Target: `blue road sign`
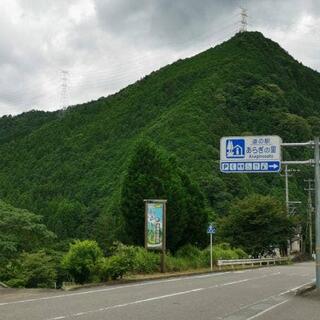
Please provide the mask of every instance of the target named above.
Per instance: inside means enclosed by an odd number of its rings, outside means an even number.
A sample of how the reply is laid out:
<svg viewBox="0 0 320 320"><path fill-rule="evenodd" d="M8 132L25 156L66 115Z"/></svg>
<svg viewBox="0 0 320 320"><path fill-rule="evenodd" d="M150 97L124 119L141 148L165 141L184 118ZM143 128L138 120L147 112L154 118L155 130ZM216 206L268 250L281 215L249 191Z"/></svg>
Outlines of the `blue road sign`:
<svg viewBox="0 0 320 320"><path fill-rule="evenodd" d="M207 230L207 233L210 234L215 234L216 232L216 228L214 226L210 225L209 226Z"/></svg>
<svg viewBox="0 0 320 320"><path fill-rule="evenodd" d="M226 142L226 158L229 159L235 159L244 158L245 156L245 139L227 139Z"/></svg>
<svg viewBox="0 0 320 320"><path fill-rule="evenodd" d="M229 173L254 173L275 172L279 172L281 167L280 161L275 161L253 162L229 162L221 161L220 164L220 169L222 172Z"/></svg>
<svg viewBox="0 0 320 320"><path fill-rule="evenodd" d="M276 136L247 136L243 137L222 137L220 143L220 171L226 173L262 173L279 172L281 169L281 145L282 141L280 137Z"/></svg>

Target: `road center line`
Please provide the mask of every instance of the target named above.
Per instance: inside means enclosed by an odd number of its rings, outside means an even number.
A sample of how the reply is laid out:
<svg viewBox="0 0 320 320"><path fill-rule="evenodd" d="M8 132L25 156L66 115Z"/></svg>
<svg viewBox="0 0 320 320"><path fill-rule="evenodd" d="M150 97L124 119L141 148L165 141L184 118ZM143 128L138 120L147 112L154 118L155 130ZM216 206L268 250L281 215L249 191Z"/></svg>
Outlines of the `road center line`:
<svg viewBox="0 0 320 320"><path fill-rule="evenodd" d="M109 288L99 289L73 293L37 298L21 300L6 302L0 303L0 307L9 305L36 302L62 298L66 298L75 296L79 296L89 294L106 292L121 289L125 289L135 287L146 286L156 284L166 283L178 281L189 280L220 276L235 272L222 272L224 273L210 274L196 276L176 278L164 280L159 280L151 281L135 284L123 285ZM280 272L272 273L273 274L264 275L261 277L252 278L252 280L260 279L268 276L280 274ZM240 283L245 281L240 279ZM238 281L233 282L238 284ZM223 285L229 285L228 283ZM217 286L212 286L213 288Z"/></svg>
<svg viewBox="0 0 320 320"><path fill-rule="evenodd" d="M106 311L114 309L126 307L127 306L139 304L147 302L159 300L168 298L192 293L197 292L204 290L204 288L196 288L198 289L194 289L186 291L178 292L170 294L155 297L131 302L123 304L113 305L114 306L105 307L94 310L87 311L85 312L81 312L65 316L60 316L52 318L46 319L47 320L55 320L64 319L68 318L81 316L90 314L100 312Z"/></svg>
<svg viewBox="0 0 320 320"><path fill-rule="evenodd" d="M112 287L101 289L92 290L73 293L62 294L58 295L44 297L36 298L21 300L0 303L0 307L3 306L15 304L28 303L41 301L54 299L65 298L84 295L88 294L99 293L122 289L126 289L135 287L146 286L156 284L167 283L186 280L189 280L205 278L221 276L232 273L233 272L221 272L223 273L210 274L195 276L175 278L171 279L163 280L158 280L150 281L134 284L123 285Z"/></svg>
<svg viewBox="0 0 320 320"><path fill-rule="evenodd" d="M76 313L64 316L60 316L52 318L45 320L57 320L86 315L93 313L101 312L110 310L129 306L157 300L164 299L176 296L178 296L191 293L203 291L221 287L233 285L246 282L264 278L268 276L264 275L263 276L251 278L244 279L236 281L229 282L208 287L194 289L186 291L178 292L170 294L155 297L121 304L105 307L100 308L98 309L81 312ZM277 275L281 273L279 273L280 272L269 275Z"/></svg>

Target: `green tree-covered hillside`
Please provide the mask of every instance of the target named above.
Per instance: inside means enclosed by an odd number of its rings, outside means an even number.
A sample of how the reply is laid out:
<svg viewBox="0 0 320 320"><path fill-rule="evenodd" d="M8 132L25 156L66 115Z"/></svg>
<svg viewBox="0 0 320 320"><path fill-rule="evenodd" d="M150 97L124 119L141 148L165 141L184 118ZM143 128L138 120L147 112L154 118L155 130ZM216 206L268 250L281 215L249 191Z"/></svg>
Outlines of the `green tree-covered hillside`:
<svg viewBox="0 0 320 320"><path fill-rule="evenodd" d="M121 209L124 179L137 142L145 138L175 157L177 166L190 181L190 185L197 184L204 197L204 202L210 218L225 215L235 198L243 198L252 193L274 196L283 200L284 187L283 178L277 174L261 175L224 175L219 173L219 141L222 136L246 134L278 134L286 141L308 141L320 126L320 74L300 64L277 44L257 32L246 32L236 35L228 41L188 59L181 60L152 73L136 83L111 96L69 108L63 116L57 113L30 112L17 117L5 117L0 120L0 198L17 207L25 208L42 215L49 228L62 238L96 238L107 239L106 230L122 230L123 221ZM302 179L307 177L308 169L304 169L290 180L291 197L295 200L305 201ZM286 153L284 158L307 157L308 153L294 150L290 154Z"/></svg>

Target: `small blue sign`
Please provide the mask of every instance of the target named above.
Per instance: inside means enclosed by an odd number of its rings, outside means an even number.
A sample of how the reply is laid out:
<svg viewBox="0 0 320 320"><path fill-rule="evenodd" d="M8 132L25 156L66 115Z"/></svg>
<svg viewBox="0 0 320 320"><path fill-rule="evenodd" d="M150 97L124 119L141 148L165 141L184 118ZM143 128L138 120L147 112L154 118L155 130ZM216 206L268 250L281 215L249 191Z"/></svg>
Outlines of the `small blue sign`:
<svg viewBox="0 0 320 320"><path fill-rule="evenodd" d="M215 234L216 232L216 228L214 226L210 225L209 226L207 230L207 233L210 234Z"/></svg>
<svg viewBox="0 0 320 320"><path fill-rule="evenodd" d="M231 159L245 158L245 139L227 139L226 142L226 158Z"/></svg>

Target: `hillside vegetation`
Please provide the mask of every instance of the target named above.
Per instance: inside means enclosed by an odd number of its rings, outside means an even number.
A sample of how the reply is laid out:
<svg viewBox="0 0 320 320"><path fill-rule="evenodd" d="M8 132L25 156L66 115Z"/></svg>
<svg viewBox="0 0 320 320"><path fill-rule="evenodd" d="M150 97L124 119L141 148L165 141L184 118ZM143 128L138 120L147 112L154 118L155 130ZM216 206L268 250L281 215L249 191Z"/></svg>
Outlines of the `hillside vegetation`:
<svg viewBox="0 0 320 320"><path fill-rule="evenodd" d="M181 202L178 207L172 204L172 213L186 217L188 221L183 227L186 232L194 222L185 212L190 211L199 223L195 232L199 232L198 226L205 226L208 220L225 216L233 202L254 193L276 197L282 201L284 197L284 181L278 174L258 175L224 175L219 172L219 141L222 136L249 134L272 134L281 136L285 142L309 140L320 131L320 74L304 66L293 58L277 44L257 32L247 32L236 35L228 41L188 59L181 60L152 73L136 83L111 96L69 108L62 117L60 113L29 112L15 117L4 117L0 119L0 198L16 207L25 208L43 216L43 221L60 239L75 238L95 238L104 246L119 238L128 243L132 239L126 237L126 228L130 215L143 215L143 204L133 203L134 212L125 214L126 199L122 198L130 188L133 162L139 145L152 145L156 152L160 152L164 168L170 167L168 179L175 182L177 190L193 201L182 203L179 195L170 198ZM292 199L305 202L303 179L310 175L309 168L302 168L300 173L290 179L290 190ZM308 152L299 150L284 153L285 159L308 158ZM161 190L159 197L165 197L170 188L164 185L161 189L150 187L153 191ZM188 241L188 236L182 240L172 241L172 250ZM203 243L203 235L191 240L194 243ZM299 211L303 217L304 210L302 205ZM159 172L159 177L167 178ZM132 242L141 243L141 239Z"/></svg>

